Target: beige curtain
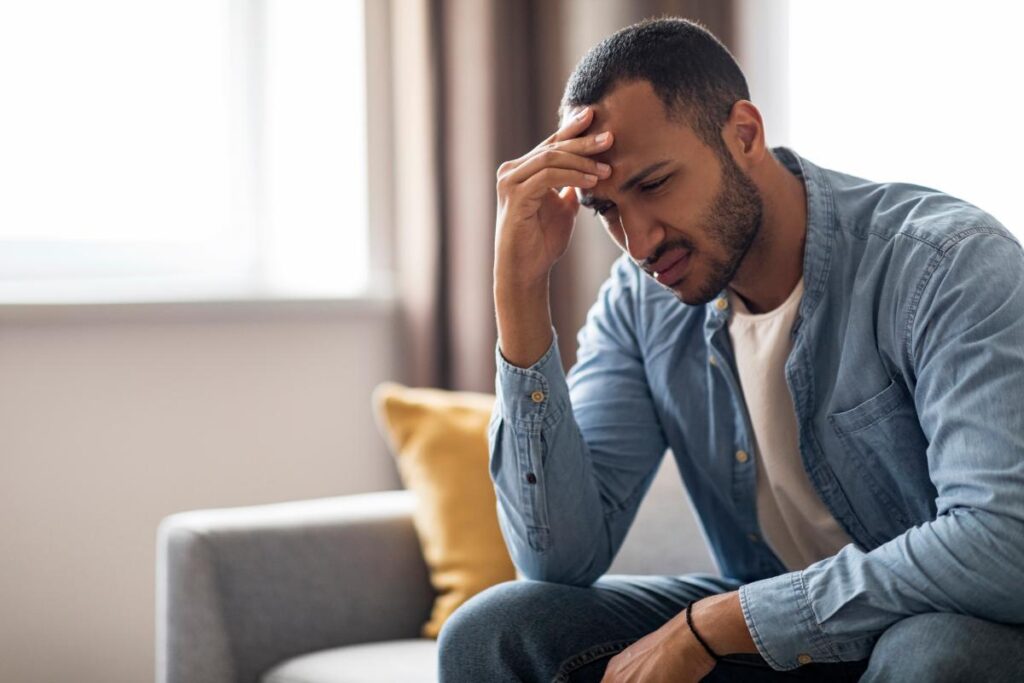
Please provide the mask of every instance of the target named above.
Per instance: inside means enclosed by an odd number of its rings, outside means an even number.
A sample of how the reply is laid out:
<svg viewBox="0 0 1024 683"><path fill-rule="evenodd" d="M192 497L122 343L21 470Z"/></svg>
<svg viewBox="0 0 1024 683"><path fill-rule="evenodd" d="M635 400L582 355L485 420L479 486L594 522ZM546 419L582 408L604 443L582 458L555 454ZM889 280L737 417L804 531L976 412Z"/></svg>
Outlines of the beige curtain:
<svg viewBox="0 0 1024 683"><path fill-rule="evenodd" d="M495 329L492 294L495 205L495 171L500 161L523 155L557 126L556 109L565 80L584 51L613 31L645 17L672 14L700 21L732 48L733 32L732 2L719 0L391 0L392 73L395 135L395 217L394 243L404 347L403 380L413 385L493 392ZM570 249L552 275L552 313L566 370L575 361L576 333L618 251L589 214L581 213Z"/></svg>

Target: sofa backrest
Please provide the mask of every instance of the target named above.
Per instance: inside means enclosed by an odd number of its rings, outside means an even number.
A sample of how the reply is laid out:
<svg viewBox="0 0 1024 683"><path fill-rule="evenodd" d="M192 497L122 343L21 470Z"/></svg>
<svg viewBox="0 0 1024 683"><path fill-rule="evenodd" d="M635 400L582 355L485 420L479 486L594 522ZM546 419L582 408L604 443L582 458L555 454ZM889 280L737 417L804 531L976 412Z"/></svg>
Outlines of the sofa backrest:
<svg viewBox="0 0 1024 683"><path fill-rule="evenodd" d="M612 574L659 574L672 575L695 572L719 573L710 555L679 473L673 454L668 450L649 490L641 503L637 516L619 552L607 573Z"/></svg>

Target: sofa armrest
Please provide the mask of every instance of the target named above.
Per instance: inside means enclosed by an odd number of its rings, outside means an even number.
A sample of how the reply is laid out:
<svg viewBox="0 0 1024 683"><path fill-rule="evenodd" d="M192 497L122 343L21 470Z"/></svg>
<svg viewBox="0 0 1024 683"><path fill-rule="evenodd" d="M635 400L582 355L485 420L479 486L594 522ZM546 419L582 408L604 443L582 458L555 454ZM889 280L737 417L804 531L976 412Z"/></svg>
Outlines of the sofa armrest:
<svg viewBox="0 0 1024 683"><path fill-rule="evenodd" d="M223 683L227 681L256 681L263 672L279 662L302 653L354 643L419 637L435 596L412 522L413 492L398 490L246 507L202 510L172 514L161 521L157 534L157 640L156 663L158 683Z"/></svg>

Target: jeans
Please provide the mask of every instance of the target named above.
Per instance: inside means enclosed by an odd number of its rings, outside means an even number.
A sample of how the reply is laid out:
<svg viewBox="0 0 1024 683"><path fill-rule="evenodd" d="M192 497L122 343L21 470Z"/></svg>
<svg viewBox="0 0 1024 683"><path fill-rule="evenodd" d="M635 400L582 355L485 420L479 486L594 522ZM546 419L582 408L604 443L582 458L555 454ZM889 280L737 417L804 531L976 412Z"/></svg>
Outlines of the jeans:
<svg viewBox="0 0 1024 683"><path fill-rule="evenodd" d="M588 588L529 580L509 581L488 588L464 603L446 622L439 636L439 679L441 683L518 681L544 683L599 683L610 658L681 612L690 601L709 595L736 590L740 583L708 574L701 573L676 576L605 575ZM858 662L810 663L790 671L774 671L758 653L726 654L702 682L814 681L876 683L882 681L925 681L932 683L950 681L1024 681L1024 626L999 624L959 614L926 612L897 621L879 637L869 658Z"/></svg>

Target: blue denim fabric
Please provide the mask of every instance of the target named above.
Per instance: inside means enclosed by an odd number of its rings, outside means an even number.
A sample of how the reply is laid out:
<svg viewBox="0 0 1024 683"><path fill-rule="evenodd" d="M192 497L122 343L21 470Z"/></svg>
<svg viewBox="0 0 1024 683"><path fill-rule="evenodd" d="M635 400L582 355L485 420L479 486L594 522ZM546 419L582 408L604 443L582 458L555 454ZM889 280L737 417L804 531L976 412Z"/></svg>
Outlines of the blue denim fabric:
<svg viewBox="0 0 1024 683"><path fill-rule="evenodd" d="M508 581L489 588L468 599L445 623L438 637L438 675L440 683L528 681L532 683L600 683L610 659L681 613L688 603L706 596L736 590L740 583L703 573L676 576L604 575L588 588L540 581ZM869 662L807 665L791 672L775 672L758 654L726 654L710 674L701 680L711 683L804 681L857 682ZM1005 649L1007 641L1000 638L997 644ZM1024 628L1017 641L1024 645Z"/></svg>
<svg viewBox="0 0 1024 683"><path fill-rule="evenodd" d="M445 623L438 637L438 680L442 683L463 683L527 681L534 683L600 683L612 658L640 639L680 614L689 602L713 594L737 590L739 582L703 573L674 576L605 575L588 587L537 581L508 581L483 590L461 605ZM790 681L833 683L959 683L966 681L1017 683L1024 678L1024 627L999 624L959 614L932 612L904 618L886 630L874 647L869 659L855 662L811 663L789 671L775 671L759 654L743 653L724 654L709 674L700 680L704 683L782 683Z"/></svg>
<svg viewBox="0 0 1024 683"><path fill-rule="evenodd" d="M707 306L686 306L623 255L614 265L578 336L578 361L566 377L555 342L529 369L511 366L496 348L498 400L489 426L490 470L497 494L499 524L516 566L528 578L587 587L607 571L667 450L671 448L721 576L739 580L742 611L760 654L776 670L790 670L805 662L863 661L886 628L911 615L933 612L957 613L1004 624L1024 624L1024 403L1024 253L1019 242L995 218L964 201L919 185L874 182L816 166L785 147L772 151L806 185L808 221L803 265L805 291L792 332L794 345L784 370L799 424L799 449L809 481L854 543L800 571L789 571L762 539L756 512L753 434L738 380L726 323L730 312L723 292Z"/></svg>

